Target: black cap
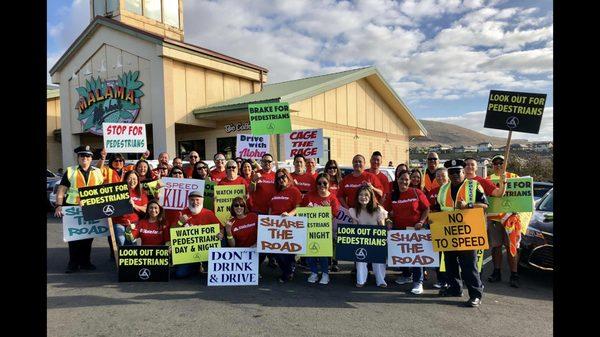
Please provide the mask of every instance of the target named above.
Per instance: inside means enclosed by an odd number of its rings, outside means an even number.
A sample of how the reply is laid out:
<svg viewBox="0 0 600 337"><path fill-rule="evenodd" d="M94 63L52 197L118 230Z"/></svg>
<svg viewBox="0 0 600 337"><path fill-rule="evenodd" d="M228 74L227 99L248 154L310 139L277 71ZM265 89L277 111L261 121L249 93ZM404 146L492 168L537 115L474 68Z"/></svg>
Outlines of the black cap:
<svg viewBox="0 0 600 337"><path fill-rule="evenodd" d="M447 160L444 164L444 167L448 169L448 170L457 169L464 169L465 165L466 166L464 161L460 159L455 159L451 160Z"/></svg>
<svg viewBox="0 0 600 337"><path fill-rule="evenodd" d="M76 148L75 148L74 152L77 154L86 154L93 155L93 149L88 145L82 145Z"/></svg>

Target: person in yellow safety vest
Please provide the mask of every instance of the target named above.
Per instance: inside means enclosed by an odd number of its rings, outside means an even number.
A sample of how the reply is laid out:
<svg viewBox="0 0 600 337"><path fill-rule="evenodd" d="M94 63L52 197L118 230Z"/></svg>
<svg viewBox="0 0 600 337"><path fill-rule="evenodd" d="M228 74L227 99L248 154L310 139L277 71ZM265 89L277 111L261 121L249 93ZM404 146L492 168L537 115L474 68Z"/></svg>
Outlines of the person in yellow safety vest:
<svg viewBox="0 0 600 337"><path fill-rule="evenodd" d="M489 276L488 281L492 283L501 281L502 249L502 245L506 246L508 263L511 273L510 280L510 286L517 288L520 286L519 277L517 273L518 263L518 250L521 237L521 232L524 228L523 224L528 225L532 212L523 212L519 213L488 213L488 235L494 269L493 273ZM497 155L492 158L492 165L493 173L486 178L489 179L499 180L520 177L516 174L508 172L503 172L504 156Z"/></svg>
<svg viewBox="0 0 600 337"><path fill-rule="evenodd" d="M444 256L448 286L441 289L438 295L446 297L454 296L458 297L462 297L462 290L459 280L462 274L462 279L468 290L469 296L466 306L473 307L479 307L483 293L483 286L477 266L477 250L464 250L462 251L445 251ZM444 165L448 170L450 182L441 186L437 198L441 211L452 211L456 209L487 208L487 200L477 181L466 179L464 169L466 163L462 160L448 160ZM459 276L459 265L461 272Z"/></svg>
<svg viewBox="0 0 600 337"><path fill-rule="evenodd" d="M422 183L423 187L423 191L424 191L426 195L435 188L440 186L439 185L436 180L436 170L439 166L439 155L435 152L429 152L427 156L427 166L426 170L422 174L424 182Z"/></svg>
<svg viewBox="0 0 600 337"><path fill-rule="evenodd" d="M55 217L63 217L62 205L76 206L80 204L80 201L78 189L84 187L102 185L104 180L100 169L91 166L93 152L90 146L82 146L77 147L74 151L78 158L78 165L68 167L59 184L56 197L56 202ZM96 268L91 262L90 257L93 238L68 242L69 248L69 261L65 273L72 273L80 269L85 270L95 270Z"/></svg>

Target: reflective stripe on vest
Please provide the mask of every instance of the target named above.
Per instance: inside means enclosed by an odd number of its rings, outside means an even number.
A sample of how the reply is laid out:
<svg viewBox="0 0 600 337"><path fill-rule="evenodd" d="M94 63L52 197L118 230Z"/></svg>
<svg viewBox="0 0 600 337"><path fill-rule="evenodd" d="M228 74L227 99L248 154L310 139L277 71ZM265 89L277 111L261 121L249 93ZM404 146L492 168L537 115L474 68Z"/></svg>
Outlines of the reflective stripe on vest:
<svg viewBox="0 0 600 337"><path fill-rule="evenodd" d="M117 172L117 171L113 169L106 166L103 166L101 170L102 170L103 178L104 178L104 182L108 183L112 183L121 182L121 178Z"/></svg>
<svg viewBox="0 0 600 337"><path fill-rule="evenodd" d="M475 198L478 187L478 182L474 180L465 179L458 191L456 196L456 200L452 200L451 189L451 183L444 184L440 188L437 199L442 211L451 211L456 209L457 201L463 200L467 203L475 203Z"/></svg>
<svg viewBox="0 0 600 337"><path fill-rule="evenodd" d="M82 173L79 171L78 166L72 166L68 167L66 172L70 186L67 192L67 197L66 201L68 204L72 204L76 205L79 204L79 197L78 188L83 187L99 185L103 183L103 177L100 169L90 167L90 171L87 184Z"/></svg>

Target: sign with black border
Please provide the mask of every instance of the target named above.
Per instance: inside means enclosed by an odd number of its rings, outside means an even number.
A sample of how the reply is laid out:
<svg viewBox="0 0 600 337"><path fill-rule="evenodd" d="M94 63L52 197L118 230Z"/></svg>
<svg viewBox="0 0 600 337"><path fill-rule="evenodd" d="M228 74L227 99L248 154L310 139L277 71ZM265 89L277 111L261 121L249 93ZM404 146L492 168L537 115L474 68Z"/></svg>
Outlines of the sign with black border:
<svg viewBox="0 0 600 337"><path fill-rule="evenodd" d="M489 128L496 129L519 132L538 134L540 127L547 95L545 94L516 92L491 90L489 97L484 125L485 128Z"/></svg>
<svg viewBox="0 0 600 337"><path fill-rule="evenodd" d="M118 248L118 282L169 282L169 255L168 246L122 246Z"/></svg>

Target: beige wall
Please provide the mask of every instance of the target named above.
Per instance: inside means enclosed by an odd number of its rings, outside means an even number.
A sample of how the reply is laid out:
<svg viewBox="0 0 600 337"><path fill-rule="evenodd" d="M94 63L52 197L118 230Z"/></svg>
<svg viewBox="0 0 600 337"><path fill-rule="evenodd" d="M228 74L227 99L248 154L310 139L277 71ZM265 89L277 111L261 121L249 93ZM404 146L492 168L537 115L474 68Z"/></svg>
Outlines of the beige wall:
<svg viewBox="0 0 600 337"><path fill-rule="evenodd" d="M60 110L60 100L57 96L56 98L48 99L47 104L47 168L54 172L55 172L62 167L62 155L61 144L55 140L53 132L57 129L61 129Z"/></svg>

